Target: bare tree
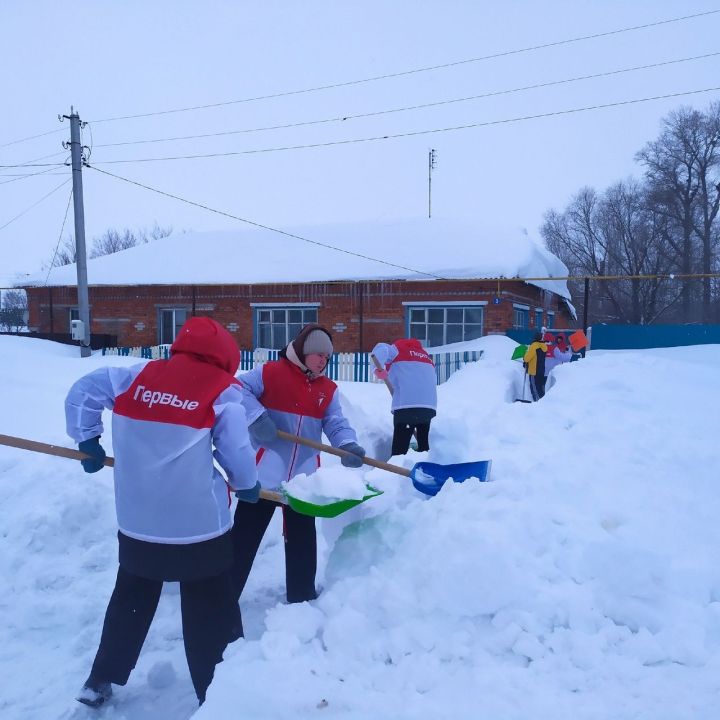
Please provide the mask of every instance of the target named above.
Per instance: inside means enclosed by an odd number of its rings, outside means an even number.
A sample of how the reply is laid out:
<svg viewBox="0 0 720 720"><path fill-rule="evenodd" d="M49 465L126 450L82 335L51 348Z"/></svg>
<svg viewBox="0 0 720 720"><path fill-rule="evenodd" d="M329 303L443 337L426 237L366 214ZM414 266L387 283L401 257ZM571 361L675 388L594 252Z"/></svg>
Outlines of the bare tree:
<svg viewBox="0 0 720 720"><path fill-rule="evenodd" d="M156 222L151 230L139 229L135 231L128 228L122 231L111 229L106 230L102 236L94 239L89 257L94 258L111 254L168 236L172 233L172 227L161 227Z"/></svg>
<svg viewBox="0 0 720 720"><path fill-rule="evenodd" d="M93 239L88 258L92 259L125 250L139 245L169 236L174 231L171 226L161 226L156 223L150 230L144 229L132 230L127 228L122 231L111 229L106 230L101 236ZM76 250L74 236L68 236L59 246L51 262L49 267L58 267L76 263Z"/></svg>
<svg viewBox="0 0 720 720"><path fill-rule="evenodd" d="M139 243L138 237L129 229L125 229L122 233L114 229L108 229L99 237L93 240L89 255L91 259L111 254L133 247Z"/></svg>
<svg viewBox="0 0 720 720"><path fill-rule="evenodd" d="M59 244L54 255L50 262L50 267L61 267L67 265L74 264L76 261L76 251L75 240L73 236L68 236Z"/></svg>
<svg viewBox="0 0 720 720"><path fill-rule="evenodd" d="M706 323L711 320L712 310L713 284L709 275L715 269L718 256L718 249L720 233L716 220L720 206L720 102L714 102L703 116L701 143L697 155L697 168L699 183L698 203L699 207L694 228L700 240L702 248L702 263L701 272L706 275L703 279L703 319Z"/></svg>
<svg viewBox="0 0 720 720"><path fill-rule="evenodd" d="M173 231L173 226L160 226L156 221L153 228L145 233L144 236L146 238L146 242L157 240L171 235Z"/></svg>
<svg viewBox="0 0 720 720"><path fill-rule="evenodd" d="M664 220L653 208L642 185L633 179L614 184L600 196L591 188L583 188L561 214L553 210L547 213L541 231L547 247L566 264L573 275L590 275L598 278L593 288L590 312L597 321L622 322L645 324L654 322L676 299L666 282L653 276L666 273L671 260L664 248ZM612 280L611 276L627 276L623 279Z"/></svg>
<svg viewBox="0 0 720 720"><path fill-rule="evenodd" d="M667 219L666 240L675 255L674 269L682 274L711 273L717 253L717 228L716 221L720 201L720 103L714 103L706 113L688 108L682 108L669 114L663 122L663 129L658 139L649 143L637 154L637 158L645 167L651 201ZM687 321L698 319L709 320L713 285L709 277L702 284L702 304L700 313L694 312L693 305L700 300L700 293L693 293L691 283L684 283L682 302L682 320Z"/></svg>
<svg viewBox="0 0 720 720"><path fill-rule="evenodd" d="M7 290L0 293L2 301L0 304L0 330L12 332L20 332L26 325L26 314L28 307L25 290L17 290Z"/></svg>

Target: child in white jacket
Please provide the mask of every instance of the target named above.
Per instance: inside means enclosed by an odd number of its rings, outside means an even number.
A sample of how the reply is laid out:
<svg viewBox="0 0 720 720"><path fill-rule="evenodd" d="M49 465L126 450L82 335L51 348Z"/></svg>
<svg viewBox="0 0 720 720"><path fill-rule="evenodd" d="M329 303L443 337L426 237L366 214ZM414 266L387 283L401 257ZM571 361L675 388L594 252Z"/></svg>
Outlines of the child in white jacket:
<svg viewBox="0 0 720 720"><path fill-rule="evenodd" d="M393 344L377 343L371 352L381 367L375 370L375 376L387 382L392 393L391 411L393 415L394 429L392 447L392 455L405 455L408 451L411 438L415 434L419 452L429 451L429 432L431 420L436 414L437 403L436 374L433 360L417 339L398 339Z"/></svg>

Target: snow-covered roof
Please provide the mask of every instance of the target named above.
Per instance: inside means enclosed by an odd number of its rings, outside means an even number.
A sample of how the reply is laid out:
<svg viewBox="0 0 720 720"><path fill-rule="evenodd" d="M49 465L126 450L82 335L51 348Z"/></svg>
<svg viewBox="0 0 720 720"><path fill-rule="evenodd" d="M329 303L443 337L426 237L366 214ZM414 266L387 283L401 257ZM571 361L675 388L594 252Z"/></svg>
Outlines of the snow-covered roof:
<svg viewBox="0 0 720 720"><path fill-rule="evenodd" d="M285 229L281 232L259 228L197 233L180 233L117 253L88 261L88 285L248 284L351 280L393 280L566 277L567 267L555 256L521 230L497 232L452 221L434 218L424 220L370 222ZM71 265L53 269L47 279L45 273L25 279L17 285L30 286L37 285L64 286L76 285L76 266ZM565 280L533 280L528 283L570 299Z"/></svg>

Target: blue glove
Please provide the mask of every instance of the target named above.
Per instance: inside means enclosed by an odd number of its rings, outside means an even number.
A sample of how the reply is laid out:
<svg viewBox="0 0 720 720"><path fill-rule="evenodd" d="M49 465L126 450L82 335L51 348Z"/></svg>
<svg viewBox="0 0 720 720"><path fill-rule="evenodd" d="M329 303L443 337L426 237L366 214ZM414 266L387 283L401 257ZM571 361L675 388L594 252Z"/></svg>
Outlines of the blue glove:
<svg viewBox="0 0 720 720"><path fill-rule="evenodd" d="M267 412L263 412L253 423L249 425L248 429L256 444L266 445L276 439L277 435L277 428L275 424L269 416Z"/></svg>
<svg viewBox="0 0 720 720"><path fill-rule="evenodd" d="M353 468L359 468L363 464L362 459L365 455L365 449L356 443L354 442L353 442L340 446L340 449L349 453L342 456L341 460L342 466Z"/></svg>
<svg viewBox="0 0 720 720"><path fill-rule="evenodd" d="M103 468L106 454L103 448L100 444L100 435L99 436L80 442L78 446L80 451L90 456L89 458L80 460L85 473L93 473L97 472Z"/></svg>
<svg viewBox="0 0 720 720"><path fill-rule="evenodd" d="M257 503L259 499L259 495L261 487L260 482L257 482L253 488L239 490L235 491L235 497L240 501L251 503Z"/></svg>

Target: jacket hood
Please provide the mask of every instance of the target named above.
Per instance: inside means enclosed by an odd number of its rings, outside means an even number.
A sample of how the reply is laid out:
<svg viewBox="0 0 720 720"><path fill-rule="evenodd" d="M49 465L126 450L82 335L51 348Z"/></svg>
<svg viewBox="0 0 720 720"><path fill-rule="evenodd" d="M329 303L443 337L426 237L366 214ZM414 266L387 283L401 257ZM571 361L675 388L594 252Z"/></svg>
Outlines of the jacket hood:
<svg viewBox="0 0 720 720"><path fill-rule="evenodd" d="M418 339L412 338L406 338L397 340L394 344L399 348L402 347L409 349L415 349L421 352L427 352Z"/></svg>
<svg viewBox="0 0 720 720"><path fill-rule="evenodd" d="M232 375L236 373L240 363L240 354L238 346L230 333L221 325L213 319L206 317L190 317L181 328L170 349L171 355L183 353L192 355L223 370Z"/></svg>

